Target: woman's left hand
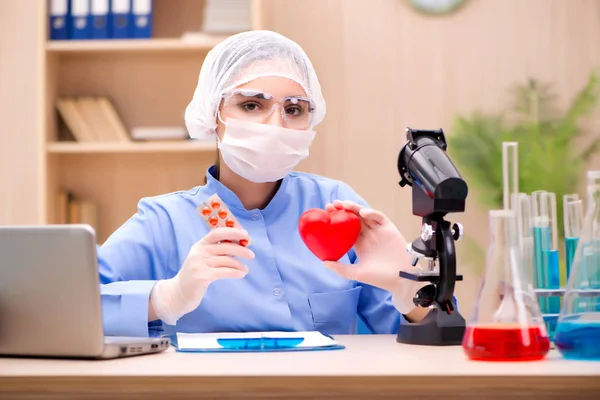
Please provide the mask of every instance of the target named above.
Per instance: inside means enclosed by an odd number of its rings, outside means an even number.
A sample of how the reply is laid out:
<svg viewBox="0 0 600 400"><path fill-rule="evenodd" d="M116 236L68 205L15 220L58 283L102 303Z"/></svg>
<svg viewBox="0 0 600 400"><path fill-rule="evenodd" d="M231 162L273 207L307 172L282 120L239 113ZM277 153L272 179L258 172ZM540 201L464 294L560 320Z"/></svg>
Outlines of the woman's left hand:
<svg viewBox="0 0 600 400"><path fill-rule="evenodd" d="M361 223L361 233L354 247L358 260L358 264L350 265L325 260L324 265L346 279L358 281L387 290L395 294L401 293L407 290L413 292L408 294L412 297L417 291L413 291L413 282L399 277L400 270L407 270L414 269L411 265L411 259L406 249L407 243L394 224L382 213L373 209L367 208L351 201L334 200L333 204L327 204L326 209L330 211L336 209L344 209L354 212L359 215Z"/></svg>

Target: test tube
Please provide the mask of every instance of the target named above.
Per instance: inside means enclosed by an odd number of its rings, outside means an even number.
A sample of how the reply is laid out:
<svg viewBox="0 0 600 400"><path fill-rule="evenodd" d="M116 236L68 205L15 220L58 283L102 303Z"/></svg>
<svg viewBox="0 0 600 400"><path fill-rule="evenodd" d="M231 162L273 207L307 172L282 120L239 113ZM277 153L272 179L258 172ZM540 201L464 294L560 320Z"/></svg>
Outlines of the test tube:
<svg viewBox="0 0 600 400"><path fill-rule="evenodd" d="M538 287L545 289L559 289L560 285L560 279L558 249L556 206L556 197L555 193L543 191L537 191L532 193L533 205L532 203L533 219L534 245L534 254L536 267ZM548 325L548 330L552 338L560 307L560 297L554 296L539 299L542 312L546 314L545 319Z"/></svg>
<svg viewBox="0 0 600 400"><path fill-rule="evenodd" d="M519 234L519 243L523 259L524 271L528 281L533 284L534 274L534 241L532 227L531 197L524 193L517 193L512 203L518 208L517 221L517 227Z"/></svg>
<svg viewBox="0 0 600 400"><path fill-rule="evenodd" d="M503 142L502 154L503 180L503 206L505 210L512 209L517 212L519 211L515 209L514 204L511 204L512 200L516 200L515 196L519 193L518 180L518 142Z"/></svg>
<svg viewBox="0 0 600 400"><path fill-rule="evenodd" d="M577 194L568 194L563 196L563 209L564 231L565 248L566 270L566 280L568 281L570 275L572 263L575 256L576 251L583 224L583 206L582 201Z"/></svg>
<svg viewBox="0 0 600 400"><path fill-rule="evenodd" d="M587 196L585 208L585 216L589 212L593 210L594 206L595 199L594 197L597 192L596 189L600 180L600 170L591 170L587 172Z"/></svg>
<svg viewBox="0 0 600 400"><path fill-rule="evenodd" d="M534 237L532 283L535 289L546 289L545 284L545 276L543 262L543 243L549 241L549 220L548 216L543 214L541 209L543 202L543 195L548 192L542 190L536 191L531 194L532 220L532 230ZM546 301L545 295L539 299L540 303L540 308L543 313L547 312Z"/></svg>

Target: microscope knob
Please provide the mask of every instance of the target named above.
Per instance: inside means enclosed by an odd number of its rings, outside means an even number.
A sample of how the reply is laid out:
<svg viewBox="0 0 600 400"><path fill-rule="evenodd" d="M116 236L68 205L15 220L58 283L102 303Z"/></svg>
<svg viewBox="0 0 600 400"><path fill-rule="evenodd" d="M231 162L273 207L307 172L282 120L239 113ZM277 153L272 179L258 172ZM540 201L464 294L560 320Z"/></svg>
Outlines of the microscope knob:
<svg viewBox="0 0 600 400"><path fill-rule="evenodd" d="M453 235L453 237L455 241L459 241L463 235L464 231L462 224L458 223L454 223L452 227Z"/></svg>
<svg viewBox="0 0 600 400"><path fill-rule="evenodd" d="M421 236L420 234L421 239L425 242L429 240L430 240L433 235L434 232L432 226L428 224L423 224L422 227Z"/></svg>

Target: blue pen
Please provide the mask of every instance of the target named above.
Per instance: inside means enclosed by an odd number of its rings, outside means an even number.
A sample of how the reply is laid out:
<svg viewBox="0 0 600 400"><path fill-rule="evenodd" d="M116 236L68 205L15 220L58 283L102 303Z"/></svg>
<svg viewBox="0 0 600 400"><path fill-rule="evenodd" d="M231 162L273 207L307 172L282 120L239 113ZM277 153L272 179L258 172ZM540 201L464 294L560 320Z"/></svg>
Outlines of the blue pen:
<svg viewBox="0 0 600 400"><path fill-rule="evenodd" d="M227 349L252 350L257 350L282 349L296 347L305 340L302 338L277 338L262 337L258 338L221 338L216 340L218 344Z"/></svg>

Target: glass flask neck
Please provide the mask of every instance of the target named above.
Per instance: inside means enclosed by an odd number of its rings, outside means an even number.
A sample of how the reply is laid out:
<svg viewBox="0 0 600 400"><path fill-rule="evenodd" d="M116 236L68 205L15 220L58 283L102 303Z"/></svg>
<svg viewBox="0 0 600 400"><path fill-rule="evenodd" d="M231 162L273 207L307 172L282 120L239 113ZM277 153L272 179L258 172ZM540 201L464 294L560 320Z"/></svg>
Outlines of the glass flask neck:
<svg viewBox="0 0 600 400"><path fill-rule="evenodd" d="M517 326L544 325L530 279L526 273L522 251L519 244L516 213L512 210L492 210L489 214L490 243L487 254L485 269L480 282L477 302L470 323L479 325L483 324L490 325L507 324Z"/></svg>

